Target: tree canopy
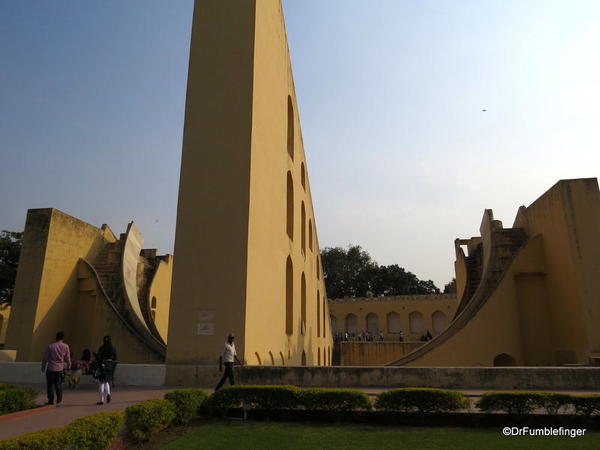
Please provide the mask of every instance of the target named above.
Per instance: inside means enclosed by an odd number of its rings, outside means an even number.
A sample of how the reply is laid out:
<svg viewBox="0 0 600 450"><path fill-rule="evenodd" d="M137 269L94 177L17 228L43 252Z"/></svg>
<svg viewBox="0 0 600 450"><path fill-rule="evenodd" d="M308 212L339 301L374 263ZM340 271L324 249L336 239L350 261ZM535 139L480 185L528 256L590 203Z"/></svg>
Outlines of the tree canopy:
<svg viewBox="0 0 600 450"><path fill-rule="evenodd" d="M23 232L12 232L4 230L0 232L0 305L11 304L13 296L17 269L21 248L21 244Z"/></svg>
<svg viewBox="0 0 600 450"><path fill-rule="evenodd" d="M441 293L432 280L419 280L414 274L395 264L387 266L381 265L372 260L371 256L358 245L349 245L347 250L340 247L326 248L321 251L321 259L328 298L365 297L370 293L375 296L388 296Z"/></svg>

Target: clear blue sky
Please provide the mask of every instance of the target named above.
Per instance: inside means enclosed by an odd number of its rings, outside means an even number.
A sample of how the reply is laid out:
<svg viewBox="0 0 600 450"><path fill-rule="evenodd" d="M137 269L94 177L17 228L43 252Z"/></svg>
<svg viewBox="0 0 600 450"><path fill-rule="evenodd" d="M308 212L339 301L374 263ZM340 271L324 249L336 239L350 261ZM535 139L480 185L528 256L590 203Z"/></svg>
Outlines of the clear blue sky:
<svg viewBox="0 0 600 450"><path fill-rule="evenodd" d="M492 208L497 218L510 227L519 205L528 205L561 178L598 177L600 168L600 2L596 0L377 0L283 0L321 247L360 244L381 264L397 263L441 287L453 276L453 239L476 235L484 208ZM97 226L107 223L119 234L131 219L139 225L148 246L171 253L173 246L192 5L192 0L1 0L0 15L0 229L22 230L27 208L55 207Z"/></svg>

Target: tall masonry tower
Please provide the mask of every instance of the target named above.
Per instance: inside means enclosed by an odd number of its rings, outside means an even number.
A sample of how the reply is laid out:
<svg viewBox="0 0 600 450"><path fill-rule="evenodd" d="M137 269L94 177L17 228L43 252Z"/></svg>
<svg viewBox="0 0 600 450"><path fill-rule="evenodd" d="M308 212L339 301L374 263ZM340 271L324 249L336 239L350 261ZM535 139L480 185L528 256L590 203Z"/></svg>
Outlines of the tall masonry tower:
<svg viewBox="0 0 600 450"><path fill-rule="evenodd" d="M250 365L331 365L331 331L318 242L283 15L280 0L196 0L192 31L178 206L167 363L171 365L215 364L228 334L235 333L238 356Z"/></svg>

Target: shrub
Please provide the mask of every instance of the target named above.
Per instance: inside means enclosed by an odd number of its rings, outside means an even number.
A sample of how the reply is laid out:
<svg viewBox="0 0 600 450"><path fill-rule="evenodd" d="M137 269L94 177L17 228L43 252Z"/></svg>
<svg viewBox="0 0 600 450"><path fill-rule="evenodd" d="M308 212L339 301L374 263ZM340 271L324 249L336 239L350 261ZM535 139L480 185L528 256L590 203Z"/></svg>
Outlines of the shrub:
<svg viewBox="0 0 600 450"><path fill-rule="evenodd" d="M423 413L432 413L452 411L469 407L469 401L459 392L439 389L425 388L401 388L383 392L377 396L376 404L376 408L387 411L397 411L408 412L417 411Z"/></svg>
<svg viewBox="0 0 600 450"><path fill-rule="evenodd" d="M576 414L580 414L589 416L595 413L600 413L600 395L596 394L590 394L588 395L571 396L572 402L575 408Z"/></svg>
<svg viewBox="0 0 600 450"><path fill-rule="evenodd" d="M510 414L529 414L539 403L543 401L539 393L535 392L487 392L477 401L477 407L484 412L504 411Z"/></svg>
<svg viewBox="0 0 600 450"><path fill-rule="evenodd" d="M169 426L176 416L174 404L166 400L154 399L142 402L128 407L125 412L125 420L128 434L134 441L147 441L152 435L161 431Z"/></svg>
<svg viewBox="0 0 600 450"><path fill-rule="evenodd" d="M165 394L164 398L174 404L176 414L174 422L178 424L184 424L189 422L198 416L198 411L201 406L207 397L204 391L197 389L179 389Z"/></svg>
<svg viewBox="0 0 600 450"><path fill-rule="evenodd" d="M117 435L122 426L124 421L124 417L123 413L116 412L114 413L101 413L88 416L77 419L65 428L63 434L66 447L70 449L81 449L102 450L108 448Z"/></svg>
<svg viewBox="0 0 600 450"><path fill-rule="evenodd" d="M212 408L223 409L241 407L249 409L257 408L266 410L287 409L297 407L299 403L299 389L293 386L267 386L237 385L224 388L214 393L210 399L210 404Z"/></svg>
<svg viewBox="0 0 600 450"><path fill-rule="evenodd" d="M573 404L574 397L568 394L552 393L541 392L539 393L532 393L532 402L534 407L541 408L545 409L547 413L553 415L557 414L561 407L565 407L569 405Z"/></svg>
<svg viewBox="0 0 600 450"><path fill-rule="evenodd" d="M63 431L60 429L51 429L27 434L17 437L7 439L0 442L0 450L21 450L25 449L30 450L62 450L67 447L65 445Z"/></svg>
<svg viewBox="0 0 600 450"><path fill-rule="evenodd" d="M300 404L307 410L347 411L362 409L367 410L371 410L371 403L368 397L364 392L347 389L304 389L299 392Z"/></svg>
<svg viewBox="0 0 600 450"><path fill-rule="evenodd" d="M8 386L0 389L0 414L5 414L9 413L33 408L35 405L34 400L39 393L34 389L27 387Z"/></svg>

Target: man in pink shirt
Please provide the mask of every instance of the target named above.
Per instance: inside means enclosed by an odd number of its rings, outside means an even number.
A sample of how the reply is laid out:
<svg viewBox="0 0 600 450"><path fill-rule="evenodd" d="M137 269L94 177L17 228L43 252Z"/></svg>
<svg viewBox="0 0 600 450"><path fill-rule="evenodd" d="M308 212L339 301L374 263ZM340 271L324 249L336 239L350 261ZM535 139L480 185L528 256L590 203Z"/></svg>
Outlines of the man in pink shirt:
<svg viewBox="0 0 600 450"><path fill-rule="evenodd" d="M68 345L63 342L64 336L64 332L61 331L56 334L56 341L47 347L42 357L42 365L41 370L46 372L48 404L54 404L54 394L56 391L56 396L57 404L61 403L62 399L62 389L63 373L65 369L70 371L71 365L70 350Z"/></svg>

